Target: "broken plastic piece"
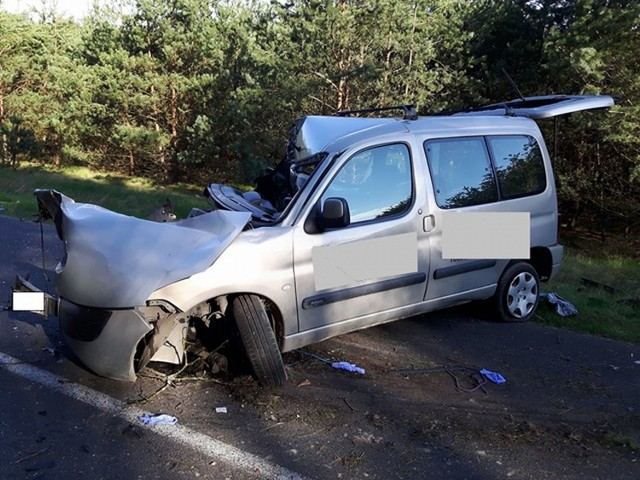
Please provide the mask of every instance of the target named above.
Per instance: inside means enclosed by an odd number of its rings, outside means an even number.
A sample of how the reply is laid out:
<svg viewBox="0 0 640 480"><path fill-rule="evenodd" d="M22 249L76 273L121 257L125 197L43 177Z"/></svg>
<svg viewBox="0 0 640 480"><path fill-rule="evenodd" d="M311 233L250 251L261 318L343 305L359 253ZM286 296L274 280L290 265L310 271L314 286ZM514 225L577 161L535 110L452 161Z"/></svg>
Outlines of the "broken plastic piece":
<svg viewBox="0 0 640 480"><path fill-rule="evenodd" d="M225 407L216 407L216 413L227 413L227 408Z"/></svg>
<svg viewBox="0 0 640 480"><path fill-rule="evenodd" d="M479 371L482 375L490 381L497 384L501 384L506 382L506 379L500 374L499 373L490 371L486 369L483 369Z"/></svg>
<svg viewBox="0 0 640 480"><path fill-rule="evenodd" d="M331 360L321 357L312 353L301 350L297 350L297 352L304 354L316 359L324 363L330 364L333 368L346 370L352 372L358 373L364 375L366 371L362 368L358 367L354 364L345 361L339 362L331 362Z"/></svg>
<svg viewBox="0 0 640 480"><path fill-rule="evenodd" d="M574 316L578 314L577 308L572 304L554 293L541 293L541 297L546 299L550 304L555 305L556 311L559 315L563 317Z"/></svg>
<svg viewBox="0 0 640 480"><path fill-rule="evenodd" d="M584 277L580 277L580 283L588 287L596 288L600 288L610 294L616 294L616 289L612 286L594 280Z"/></svg>
<svg viewBox="0 0 640 480"><path fill-rule="evenodd" d="M145 425L160 425L173 424L177 423L177 418L170 415L164 414L158 414L154 415L150 414L144 414L139 417L139 420Z"/></svg>
<svg viewBox="0 0 640 480"><path fill-rule="evenodd" d="M358 367L354 364L347 362L343 361L341 362L335 362L330 365L334 368L346 370L352 372L358 373L364 375L366 370L362 369L364 368Z"/></svg>

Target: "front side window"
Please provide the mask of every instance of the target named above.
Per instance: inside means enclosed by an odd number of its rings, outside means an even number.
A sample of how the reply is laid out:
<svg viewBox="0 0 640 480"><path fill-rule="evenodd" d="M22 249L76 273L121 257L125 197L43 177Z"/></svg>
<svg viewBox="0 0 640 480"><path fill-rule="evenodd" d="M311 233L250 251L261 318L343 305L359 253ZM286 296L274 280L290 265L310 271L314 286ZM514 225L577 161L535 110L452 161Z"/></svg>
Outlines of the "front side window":
<svg viewBox="0 0 640 480"><path fill-rule="evenodd" d="M425 148L433 183L437 203L439 207L446 209L464 207L492 202L498 199L493 173L483 137L473 137L463 138L432 140L425 142Z"/></svg>
<svg viewBox="0 0 640 480"><path fill-rule="evenodd" d="M542 154L537 143L534 138L527 136L497 136L488 138L488 143L494 160L502 198L509 199L540 193L546 189L546 178Z"/></svg>
<svg viewBox="0 0 640 480"><path fill-rule="evenodd" d="M327 198L334 197L344 198L348 203L352 223L365 222L403 213L408 209L411 202L412 193L411 170L411 161L408 147L403 144L392 144L368 149L360 152L351 157L342 167L332 180L322 196L322 204Z"/></svg>

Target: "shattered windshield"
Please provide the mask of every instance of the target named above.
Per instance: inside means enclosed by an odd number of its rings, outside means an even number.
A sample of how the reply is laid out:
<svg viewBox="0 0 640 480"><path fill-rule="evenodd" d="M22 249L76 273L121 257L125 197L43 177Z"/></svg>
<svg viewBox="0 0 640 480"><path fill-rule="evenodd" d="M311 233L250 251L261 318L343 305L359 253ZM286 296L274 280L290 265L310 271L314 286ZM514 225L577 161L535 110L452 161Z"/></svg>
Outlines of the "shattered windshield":
<svg viewBox="0 0 640 480"><path fill-rule="evenodd" d="M294 199L301 194L301 193L309 183L309 179L314 175L318 168L325 160L328 155L328 152L322 152L297 162L290 164L290 190L291 196L285 197L280 215L284 214L288 211L288 207L294 203Z"/></svg>
<svg viewBox="0 0 640 480"><path fill-rule="evenodd" d="M297 161L295 161L289 156L282 161L274 168L269 170L263 175L257 178L255 191L260 197L262 201L266 201L276 212L283 212L297 193L302 189L316 169L328 155L326 152L321 152Z"/></svg>
<svg viewBox="0 0 640 480"><path fill-rule="evenodd" d="M321 162L328 156L327 152L322 152L297 162L291 164L291 172L295 179L292 185L295 189L294 194L303 187Z"/></svg>
<svg viewBox="0 0 640 480"><path fill-rule="evenodd" d="M303 188L319 166L327 156L327 152L322 152L298 161L285 160L256 179L254 191L243 191L228 185L212 183L208 186L205 193L216 208L237 211L247 211L251 213L252 219L252 226L271 225L276 223L296 196Z"/></svg>

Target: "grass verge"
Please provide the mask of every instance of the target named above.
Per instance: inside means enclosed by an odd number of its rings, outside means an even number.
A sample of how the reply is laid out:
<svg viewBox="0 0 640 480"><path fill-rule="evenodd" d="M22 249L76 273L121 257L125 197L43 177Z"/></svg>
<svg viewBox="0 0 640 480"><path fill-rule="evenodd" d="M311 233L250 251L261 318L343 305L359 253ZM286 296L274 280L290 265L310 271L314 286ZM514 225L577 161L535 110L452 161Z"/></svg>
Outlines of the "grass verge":
<svg viewBox="0 0 640 480"><path fill-rule="evenodd" d="M562 240L566 244L565 257L559 275L547 284L542 285L543 291L556 293L576 306L579 312L577 316L564 318L557 315L552 308L542 304L537 313L537 320L546 324L606 337L640 344L640 258L633 241L628 239L612 238L605 243L582 235L573 235Z"/></svg>
<svg viewBox="0 0 640 480"><path fill-rule="evenodd" d="M79 202L96 204L117 212L142 218L148 217L152 212L161 207L167 198L171 200L174 213L180 218L185 218L193 207L210 208L209 204L202 195L203 187L182 184L167 186L159 185L148 179L109 173L99 173L84 167L66 167L62 169L29 165L14 170L9 168L0 168L0 208L4 209L3 214L24 219L32 218L37 212L36 200L33 194L33 189L55 189Z"/></svg>

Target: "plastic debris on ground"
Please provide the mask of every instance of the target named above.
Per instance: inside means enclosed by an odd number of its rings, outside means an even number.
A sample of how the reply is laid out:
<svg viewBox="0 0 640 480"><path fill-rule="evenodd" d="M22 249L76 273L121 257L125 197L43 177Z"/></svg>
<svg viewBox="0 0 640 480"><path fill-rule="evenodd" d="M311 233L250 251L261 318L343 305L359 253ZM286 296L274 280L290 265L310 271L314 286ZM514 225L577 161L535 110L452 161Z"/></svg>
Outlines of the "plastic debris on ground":
<svg viewBox="0 0 640 480"><path fill-rule="evenodd" d="M572 304L566 300L554 293L540 293L541 298L545 298L549 303L555 306L556 311L560 316L565 317L574 316L578 314L577 308Z"/></svg>
<svg viewBox="0 0 640 480"><path fill-rule="evenodd" d="M357 366L354 364L345 361L337 362L332 362L332 361L309 352L301 350L295 350L298 352L316 359L322 362L330 365L336 369L340 369L356 373L363 375L365 374L365 369Z"/></svg>
<svg viewBox="0 0 640 480"><path fill-rule="evenodd" d="M173 416L165 414L154 414L156 415L148 414L144 414L139 417L139 420L145 425L169 425L177 423L177 418Z"/></svg>
<svg viewBox="0 0 640 480"><path fill-rule="evenodd" d="M581 276L580 281L581 285L593 288L599 288L603 290L612 295L616 293L616 289L612 286L587 278Z"/></svg>
<svg viewBox="0 0 640 480"><path fill-rule="evenodd" d="M501 384L506 382L506 379L500 374L499 373L490 371L486 369L483 369L479 371L482 375L490 381L497 384Z"/></svg>
<svg viewBox="0 0 640 480"><path fill-rule="evenodd" d="M357 373L364 375L366 370L362 369L364 368L358 367L354 364L347 362L343 361L341 362L333 362L331 365L332 367L337 369L341 369L352 372Z"/></svg>
<svg viewBox="0 0 640 480"><path fill-rule="evenodd" d="M453 378L456 388L461 391L468 393L472 393L479 389L486 393L488 392L484 389L484 385L490 381L497 384L505 383L506 379L501 374L484 369L480 370L474 367L459 365L444 365L446 366L420 369L405 369L391 370L391 373L404 375L413 374L427 374L441 372L446 373ZM468 375L460 378L454 373L459 371L465 372L472 372ZM470 387L463 386L462 384L472 382Z"/></svg>
<svg viewBox="0 0 640 480"><path fill-rule="evenodd" d="M216 407L216 413L227 413L227 408L225 407Z"/></svg>

